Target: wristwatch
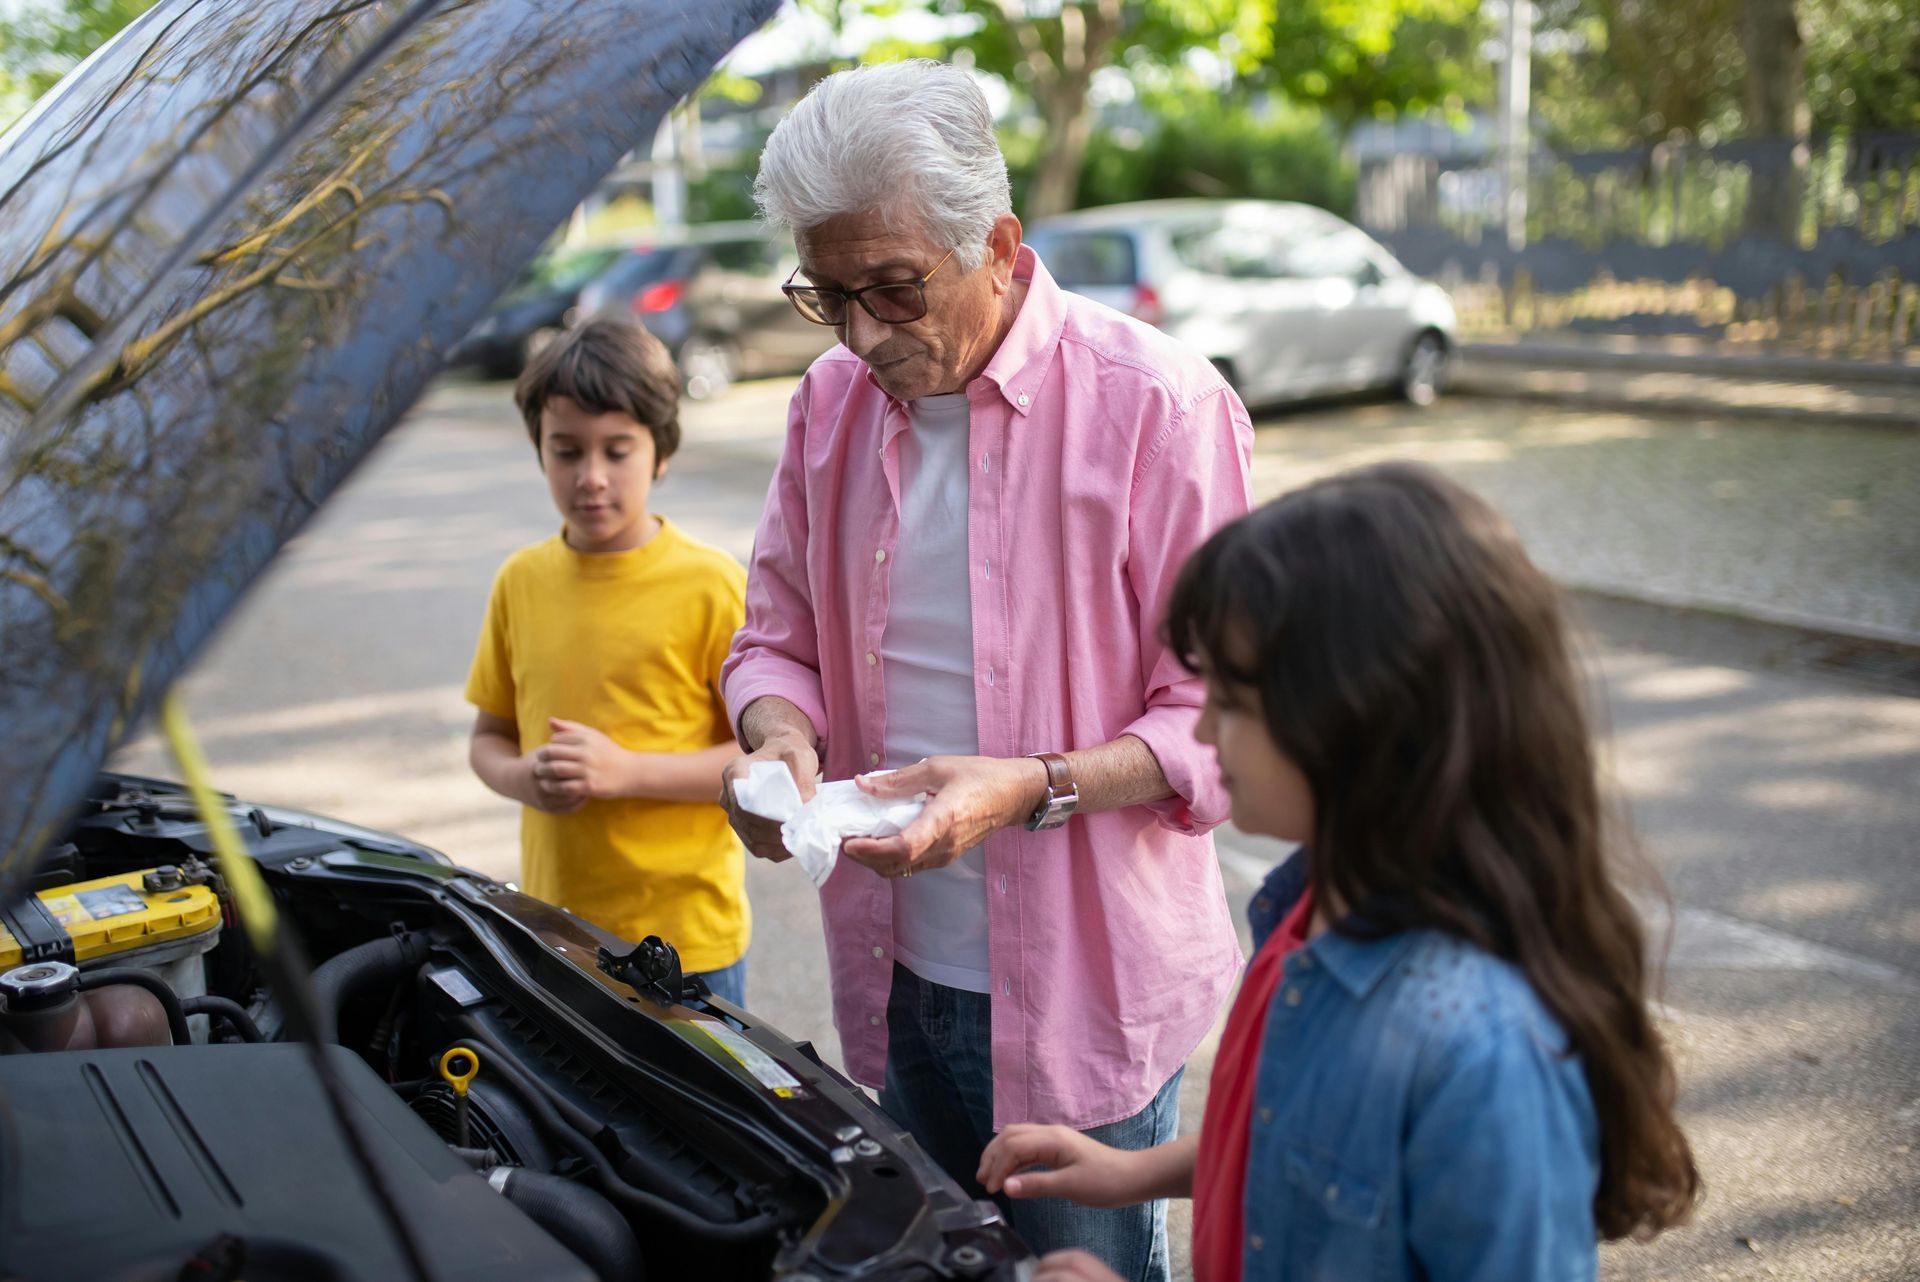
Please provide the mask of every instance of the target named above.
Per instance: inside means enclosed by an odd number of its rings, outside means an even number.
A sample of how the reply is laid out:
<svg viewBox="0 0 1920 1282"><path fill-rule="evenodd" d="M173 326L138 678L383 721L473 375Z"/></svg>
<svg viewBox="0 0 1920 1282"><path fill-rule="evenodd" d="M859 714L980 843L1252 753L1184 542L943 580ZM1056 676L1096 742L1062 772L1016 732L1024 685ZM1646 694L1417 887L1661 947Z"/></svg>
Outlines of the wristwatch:
<svg viewBox="0 0 1920 1282"><path fill-rule="evenodd" d="M1030 831L1045 831L1063 826L1076 810L1079 798L1077 787L1072 778L1069 763L1063 755L1052 751L1027 755L1045 765L1048 775L1048 786L1046 795L1027 820L1025 826Z"/></svg>

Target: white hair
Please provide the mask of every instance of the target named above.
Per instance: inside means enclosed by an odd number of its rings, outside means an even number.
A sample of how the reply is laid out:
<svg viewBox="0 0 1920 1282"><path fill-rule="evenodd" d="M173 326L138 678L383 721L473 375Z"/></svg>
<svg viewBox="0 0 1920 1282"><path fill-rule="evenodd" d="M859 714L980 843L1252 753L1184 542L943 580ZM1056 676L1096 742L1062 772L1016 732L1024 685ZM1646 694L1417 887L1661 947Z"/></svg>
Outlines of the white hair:
<svg viewBox="0 0 1920 1282"><path fill-rule="evenodd" d="M891 231L916 230L953 252L962 267L971 271L984 261L988 235L997 218L1012 211L1010 185L986 97L967 72L936 61L918 59L849 69L824 78L776 126L763 151L753 190L764 221L774 227L802 233L842 214L878 213Z"/></svg>

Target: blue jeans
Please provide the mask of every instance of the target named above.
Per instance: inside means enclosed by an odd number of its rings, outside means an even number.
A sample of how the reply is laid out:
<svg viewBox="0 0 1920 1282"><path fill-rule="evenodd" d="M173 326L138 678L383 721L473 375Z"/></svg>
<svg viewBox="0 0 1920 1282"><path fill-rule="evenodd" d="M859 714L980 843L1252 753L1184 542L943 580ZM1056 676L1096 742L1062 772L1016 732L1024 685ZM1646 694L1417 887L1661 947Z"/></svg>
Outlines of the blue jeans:
<svg viewBox="0 0 1920 1282"><path fill-rule="evenodd" d="M746 959L744 954L738 961L722 969L693 973L705 981L709 989L714 995L741 1007L745 1005Z"/></svg>
<svg viewBox="0 0 1920 1282"><path fill-rule="evenodd" d="M989 996L930 983L896 963L888 1009L889 1049L881 1105L972 1198L988 1196L975 1178L981 1153L992 1137L992 1082ZM1000 1199L1005 1218L1037 1254L1076 1247L1091 1251L1128 1282L1166 1282L1169 1272L1165 1201L1112 1209L1088 1208L1058 1198ZM1136 1151L1173 1140L1178 1131L1178 1090L1182 1069L1134 1116L1083 1132L1098 1142Z"/></svg>

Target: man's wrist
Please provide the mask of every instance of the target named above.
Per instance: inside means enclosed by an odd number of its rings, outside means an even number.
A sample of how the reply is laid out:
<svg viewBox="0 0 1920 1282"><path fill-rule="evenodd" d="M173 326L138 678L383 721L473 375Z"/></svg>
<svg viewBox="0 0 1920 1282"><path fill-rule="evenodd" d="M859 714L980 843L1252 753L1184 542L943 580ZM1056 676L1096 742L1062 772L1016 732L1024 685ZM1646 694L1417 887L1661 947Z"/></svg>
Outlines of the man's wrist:
<svg viewBox="0 0 1920 1282"><path fill-rule="evenodd" d="M1017 810L1005 819L1004 827L1024 826L1043 805L1049 796L1049 773L1044 762L1030 756L1013 760L1021 768L1022 786L1016 797Z"/></svg>

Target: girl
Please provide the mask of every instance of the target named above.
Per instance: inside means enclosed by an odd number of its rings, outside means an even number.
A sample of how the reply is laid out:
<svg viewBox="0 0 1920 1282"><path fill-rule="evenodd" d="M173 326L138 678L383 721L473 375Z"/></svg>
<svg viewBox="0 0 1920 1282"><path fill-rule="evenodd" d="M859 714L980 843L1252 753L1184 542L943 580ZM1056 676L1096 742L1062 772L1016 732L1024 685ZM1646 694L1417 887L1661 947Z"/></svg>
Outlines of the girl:
<svg viewBox="0 0 1920 1282"><path fill-rule="evenodd" d="M1556 592L1488 504L1427 468L1392 463L1334 477L1289 494L1218 532L1185 566L1167 623L1174 647L1208 684L1196 737L1214 747L1239 827L1306 844L1269 877L1250 908L1258 948L1222 1039L1200 1135L1138 1153L1107 1149L1063 1127L1010 1126L983 1153L979 1179L1009 1197L1062 1196L1099 1206L1192 1195L1195 1282L1469 1279L1557 1282L1595 1277L1599 1238L1649 1237L1688 1215L1700 1182L1674 1113L1675 1075L1647 1007L1647 956L1639 919L1610 876L1590 734ZM1112 1278L1089 1254L1050 1255L1035 1279Z"/></svg>

